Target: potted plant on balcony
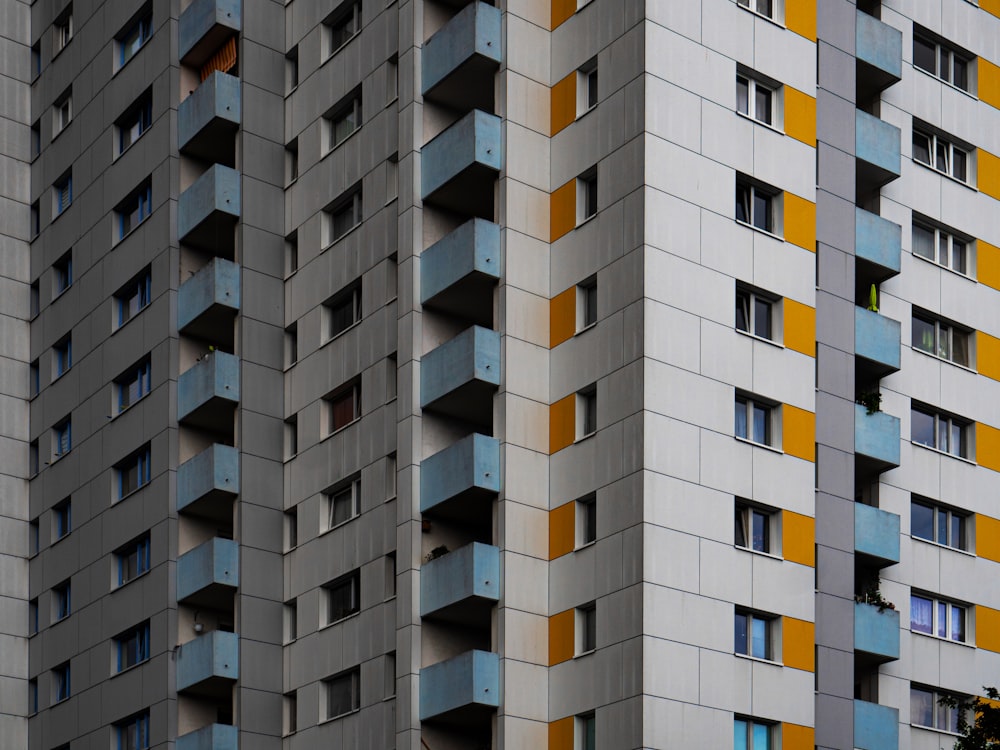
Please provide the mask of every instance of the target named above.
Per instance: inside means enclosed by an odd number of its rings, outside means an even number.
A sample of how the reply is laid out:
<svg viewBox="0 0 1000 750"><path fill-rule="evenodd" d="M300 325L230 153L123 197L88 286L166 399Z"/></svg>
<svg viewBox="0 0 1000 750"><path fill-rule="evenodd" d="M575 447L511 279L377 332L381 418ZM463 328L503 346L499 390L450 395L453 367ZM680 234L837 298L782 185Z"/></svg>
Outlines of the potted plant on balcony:
<svg viewBox="0 0 1000 750"><path fill-rule="evenodd" d="M859 394L856 399L857 403L865 406L867 415L871 415L882 410L880 407L882 396L877 389L872 391L865 391Z"/></svg>
<svg viewBox="0 0 1000 750"><path fill-rule="evenodd" d="M887 601L882 595L876 582L867 587L862 594L856 595L855 599L858 602L872 605L878 608L879 613L883 613L887 609L895 611L895 605L891 602Z"/></svg>

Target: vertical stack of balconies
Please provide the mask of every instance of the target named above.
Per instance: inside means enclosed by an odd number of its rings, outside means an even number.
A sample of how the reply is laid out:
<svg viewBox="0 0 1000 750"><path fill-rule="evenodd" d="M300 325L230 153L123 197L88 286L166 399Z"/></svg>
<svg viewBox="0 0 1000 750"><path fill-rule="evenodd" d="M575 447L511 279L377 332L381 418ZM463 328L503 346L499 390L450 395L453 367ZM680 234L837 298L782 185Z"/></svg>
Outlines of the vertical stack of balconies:
<svg viewBox="0 0 1000 750"><path fill-rule="evenodd" d="M194 0L181 14L178 25L181 91L177 117L181 193L177 205L177 237L180 244L180 284L177 296L177 327L180 338L177 401L180 464L177 473L178 540L176 574L178 641L176 668L178 750L234 750L237 744L233 692L239 666L235 597L239 582L239 545L234 539L234 502L239 493L239 453L235 446L237 413L240 396L240 361L235 350L237 318L240 307L240 268L237 261L236 226L240 216L240 176L236 168L236 139L241 120L241 97L236 49L241 25L241 0Z"/></svg>
<svg viewBox="0 0 1000 750"><path fill-rule="evenodd" d="M879 665L899 658L899 613L880 596L880 569L899 562L899 516L878 508L879 474L900 464L900 420L881 411L880 379L900 369L900 323L879 312L880 283L900 272L901 226L879 217L880 191L884 185L900 176L900 129L880 119L880 92L900 80L902 67L902 33L859 9L856 16L857 101L855 151L856 158L855 313L855 381L859 402L855 407L855 579L854 646L855 662L854 747L864 750L881 750L898 747L898 710L879 704L878 685Z"/></svg>
<svg viewBox="0 0 1000 750"><path fill-rule="evenodd" d="M495 7L479 1L466 2L426 2L424 26L432 32L422 48L422 86L425 134L434 134L422 148L421 172L424 236L430 239L420 258L422 321L424 340L420 374L420 401L425 458L421 463L420 500L424 534L420 600L423 664L420 682L419 717L431 747L491 747L494 715L500 700L499 657L494 651L496 606L500 590L500 551L494 544L494 503L500 488L500 443L494 436L494 395L501 383L500 335L494 328L494 292L500 276L500 229L497 223L497 181L501 165L501 119L493 114L495 75L501 61L501 12Z"/></svg>

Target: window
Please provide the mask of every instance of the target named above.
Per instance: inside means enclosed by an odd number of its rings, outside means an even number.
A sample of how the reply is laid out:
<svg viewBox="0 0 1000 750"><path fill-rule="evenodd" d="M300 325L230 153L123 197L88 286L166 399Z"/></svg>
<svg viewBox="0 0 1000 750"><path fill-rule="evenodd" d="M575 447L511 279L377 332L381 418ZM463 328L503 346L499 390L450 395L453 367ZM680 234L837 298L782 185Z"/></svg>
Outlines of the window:
<svg viewBox="0 0 1000 750"><path fill-rule="evenodd" d="M68 617L71 613L71 582L68 580L57 585L52 588L53 606L53 622L58 621Z"/></svg>
<svg viewBox="0 0 1000 750"><path fill-rule="evenodd" d="M115 637L116 665L116 671L120 672L149 659L150 655L149 639L150 635L150 627L148 621Z"/></svg>
<svg viewBox="0 0 1000 750"><path fill-rule="evenodd" d="M53 508L53 540L59 540L69 534L72 529L72 524L71 503L70 499L66 499Z"/></svg>
<svg viewBox="0 0 1000 750"><path fill-rule="evenodd" d="M596 735L596 716L594 712L575 716L574 727L575 740L574 745L574 750L597 750Z"/></svg>
<svg viewBox="0 0 1000 750"><path fill-rule="evenodd" d="M72 251L69 251L53 264L54 294L58 296L68 289L73 284L73 274Z"/></svg>
<svg viewBox="0 0 1000 750"><path fill-rule="evenodd" d="M145 396L150 392L151 386L150 361L146 359L133 367L117 379L114 385L116 396L117 412L121 413Z"/></svg>
<svg viewBox="0 0 1000 750"><path fill-rule="evenodd" d="M360 671L357 667L323 681L326 697L326 719L333 719L360 709Z"/></svg>
<svg viewBox="0 0 1000 750"><path fill-rule="evenodd" d="M774 208L774 195L766 189L743 180L738 180L736 186L736 221L770 233L775 233Z"/></svg>
<svg viewBox="0 0 1000 750"><path fill-rule="evenodd" d="M343 428L361 417L361 403L360 384L355 383L325 399L326 434L331 434Z"/></svg>
<svg viewBox="0 0 1000 750"><path fill-rule="evenodd" d="M910 619L911 631L963 643L967 641L966 616L966 606L926 596L911 593Z"/></svg>
<svg viewBox="0 0 1000 750"><path fill-rule="evenodd" d="M148 182L124 200L115 211L117 222L117 237L120 241L151 215L151 183Z"/></svg>
<svg viewBox="0 0 1000 750"><path fill-rule="evenodd" d="M28 620L29 618L28 627L29 635L36 635L39 631L39 611L38 600L37 597L29 600Z"/></svg>
<svg viewBox="0 0 1000 750"><path fill-rule="evenodd" d="M70 663L67 662L53 668L53 698L54 702L59 702L68 699L71 694L71 680Z"/></svg>
<svg viewBox="0 0 1000 750"><path fill-rule="evenodd" d="M359 514L361 484L359 479L354 479L338 489L324 494L325 522L325 529L331 529L350 520Z"/></svg>
<svg viewBox="0 0 1000 750"><path fill-rule="evenodd" d="M283 735L287 735L294 734L297 730L297 691L292 691L283 695Z"/></svg>
<svg viewBox="0 0 1000 750"><path fill-rule="evenodd" d="M397 498L397 455L394 451L386 457L385 472L386 500L387 501Z"/></svg>
<svg viewBox="0 0 1000 750"><path fill-rule="evenodd" d="M39 203L36 199L30 206L29 212L30 230L30 238L34 239L40 234L40 218ZM37 315L37 306L34 309L34 314Z"/></svg>
<svg viewBox="0 0 1000 750"><path fill-rule="evenodd" d="M939 264L945 267L962 274L967 274L971 264L968 259L970 243L946 231L927 225L915 223L912 228L912 248L913 254Z"/></svg>
<svg viewBox="0 0 1000 750"><path fill-rule="evenodd" d="M73 37L74 30L72 12L72 5L70 5L53 24L54 44L54 55L57 54L66 47Z"/></svg>
<svg viewBox="0 0 1000 750"><path fill-rule="evenodd" d="M597 519L596 494L591 494L576 500L576 515L577 549L597 541Z"/></svg>
<svg viewBox="0 0 1000 750"><path fill-rule="evenodd" d="M756 443L771 446L773 441L772 418L772 407L748 396L736 395L735 400L735 424L734 429L736 437Z"/></svg>
<svg viewBox="0 0 1000 750"><path fill-rule="evenodd" d="M41 145L41 125L40 120L36 120L31 126L31 131L30 135L31 139L30 150L31 159L33 160L40 155Z"/></svg>
<svg viewBox="0 0 1000 750"><path fill-rule="evenodd" d="M778 100L777 88L761 82L747 75L737 74L737 111L741 114L766 125L776 127L778 119L776 115Z"/></svg>
<svg viewBox="0 0 1000 750"><path fill-rule="evenodd" d="M344 4L339 8L324 21L327 57L333 54L360 32L360 2L349 2Z"/></svg>
<svg viewBox="0 0 1000 750"><path fill-rule="evenodd" d="M116 37L117 59L119 68L130 60L144 45L151 38L152 30L152 20L151 13L147 10L142 16L133 22Z"/></svg>
<svg viewBox="0 0 1000 750"><path fill-rule="evenodd" d="M31 48L31 80L32 82L40 75L42 67L41 50L41 43L40 40L34 43Z"/></svg>
<svg viewBox="0 0 1000 750"><path fill-rule="evenodd" d="M388 403L397 398L398 382L398 366L396 352L386 358L385 363L386 394L385 403Z"/></svg>
<svg viewBox="0 0 1000 750"><path fill-rule="evenodd" d="M397 561L396 552L394 551L385 555L384 562L384 573L385 577L384 586L384 599L389 600L397 595Z"/></svg>
<svg viewBox="0 0 1000 750"><path fill-rule="evenodd" d="M298 543L297 518L297 508L292 508L284 512L284 550L287 552L297 547Z"/></svg>
<svg viewBox="0 0 1000 750"><path fill-rule="evenodd" d="M339 104L325 117L328 134L327 150L332 150L343 142L351 135L360 128L362 122L361 99L360 91L355 91L348 95L347 101Z"/></svg>
<svg viewBox="0 0 1000 750"><path fill-rule="evenodd" d="M966 367L970 366L970 352L971 336L969 332L942 321L927 314L914 312L912 320L912 348Z"/></svg>
<svg viewBox="0 0 1000 750"><path fill-rule="evenodd" d="M298 452L297 415L293 415L284 421L284 453L286 460L294 457Z"/></svg>
<svg viewBox="0 0 1000 750"><path fill-rule="evenodd" d="M296 138L289 142L285 148L286 178L286 185L290 185L297 180L299 174L298 159L298 143Z"/></svg>
<svg viewBox="0 0 1000 750"><path fill-rule="evenodd" d="M151 300L151 273L148 267L115 294L115 306L117 314L117 326L120 327L130 320L148 305Z"/></svg>
<svg viewBox="0 0 1000 750"><path fill-rule="evenodd" d="M32 678L28 680L28 714L32 715L38 712L39 708L38 695L38 685L37 678Z"/></svg>
<svg viewBox="0 0 1000 750"><path fill-rule="evenodd" d="M150 716L148 710L115 724L115 734L117 738L117 750L143 750L150 747Z"/></svg>
<svg viewBox="0 0 1000 750"><path fill-rule="evenodd" d="M398 99L398 59L394 56L387 61L386 66L386 105Z"/></svg>
<svg viewBox="0 0 1000 750"><path fill-rule="evenodd" d="M385 655L384 668L384 699L393 698L396 694L396 652L394 651Z"/></svg>
<svg viewBox="0 0 1000 750"><path fill-rule="evenodd" d="M53 215L58 216L70 206L72 202L72 175L70 171L57 180L53 185Z"/></svg>
<svg viewBox="0 0 1000 750"><path fill-rule="evenodd" d="M576 439L580 440L596 433L597 429L597 394L596 383L576 393Z"/></svg>
<svg viewBox="0 0 1000 750"><path fill-rule="evenodd" d="M30 319L33 319L37 317L40 311L40 283L37 279L29 285L29 311Z"/></svg>
<svg viewBox="0 0 1000 750"><path fill-rule="evenodd" d="M398 155L393 155L386 163L386 203L387 205L397 199L398 195Z"/></svg>
<svg viewBox="0 0 1000 750"><path fill-rule="evenodd" d="M118 478L118 499L124 498L150 482L150 449L148 445L121 462L115 467Z"/></svg>
<svg viewBox="0 0 1000 750"><path fill-rule="evenodd" d="M970 454L967 437L967 423L954 417L922 408L915 407L911 408L911 438L912 442L963 458L968 458Z"/></svg>
<svg viewBox="0 0 1000 750"><path fill-rule="evenodd" d="M598 319L598 302L597 281L596 276L578 284L576 297L577 307L577 333L596 324Z"/></svg>
<svg viewBox="0 0 1000 750"><path fill-rule="evenodd" d="M290 93L296 89L299 83L298 48L299 47L295 46L285 54L286 87L286 93Z"/></svg>
<svg viewBox="0 0 1000 750"><path fill-rule="evenodd" d="M772 520L775 516L772 512L737 501L735 508L735 515L734 542L735 546L762 553L772 553L772 535L771 530Z"/></svg>
<svg viewBox="0 0 1000 750"><path fill-rule="evenodd" d="M598 177L595 167L577 178L576 184L577 188L577 225L580 225L596 215L598 208Z"/></svg>
<svg viewBox="0 0 1000 750"><path fill-rule="evenodd" d="M576 609L576 654L581 655L594 651L597 646L597 631L596 602L591 602Z"/></svg>
<svg viewBox="0 0 1000 750"><path fill-rule="evenodd" d="M960 53L945 45L935 41L928 35L915 31L913 43L913 63L915 67L943 81L964 91L969 91L970 87L969 71L971 56Z"/></svg>
<svg viewBox="0 0 1000 750"><path fill-rule="evenodd" d="M120 154L124 152L144 134L150 127L152 123L152 97L151 90L148 90L140 96L135 104L129 108L115 124L117 135L117 153Z"/></svg>
<svg viewBox="0 0 1000 750"><path fill-rule="evenodd" d="M359 595L360 583L360 574L358 570L325 585L327 609L324 625L334 624L360 611Z"/></svg>
<svg viewBox="0 0 1000 750"><path fill-rule="evenodd" d="M773 620L758 614L736 610L734 620L734 653L761 659L770 660L774 658L772 646L772 634Z"/></svg>
<svg viewBox="0 0 1000 750"><path fill-rule="evenodd" d="M283 613L283 639L284 643L289 643L295 641L297 637L297 600L294 598L284 602Z"/></svg>
<svg viewBox="0 0 1000 750"><path fill-rule="evenodd" d="M964 183L968 181L968 151L955 145L945 138L929 131L925 132L920 130L915 123L913 130L912 139L912 148L914 160Z"/></svg>
<svg viewBox="0 0 1000 750"><path fill-rule="evenodd" d="M55 458L60 458L69 453L72 448L72 435L71 419L67 418L53 427L53 454Z"/></svg>
<svg viewBox="0 0 1000 750"><path fill-rule="evenodd" d="M936 505L929 501L922 502L915 499L911 501L911 536L960 550L968 550L968 516L943 506Z"/></svg>
<svg viewBox="0 0 1000 750"><path fill-rule="evenodd" d="M285 238L285 274L286 278L290 276L298 270L298 251L297 232L293 232Z"/></svg>
<svg viewBox="0 0 1000 750"><path fill-rule="evenodd" d="M770 750L772 746L772 725L748 718L735 718L734 723L734 750Z"/></svg>
<svg viewBox="0 0 1000 750"><path fill-rule="evenodd" d="M71 89L68 89L53 102L53 137L59 134L68 126L72 119L73 110L72 103Z"/></svg>
<svg viewBox="0 0 1000 750"><path fill-rule="evenodd" d="M329 340L339 335L361 321L362 312L361 299L361 283L357 283L338 293L325 303L323 311L324 319L324 339Z"/></svg>
<svg viewBox="0 0 1000 750"><path fill-rule="evenodd" d="M360 188L354 188L350 194L341 199L325 212L324 233L324 245L328 245L340 239L361 223L362 219L362 200Z"/></svg>
<svg viewBox="0 0 1000 750"><path fill-rule="evenodd" d="M53 346L54 364L55 376L58 378L67 372L72 367L72 341L71 336L66 336Z"/></svg>
<svg viewBox="0 0 1000 750"><path fill-rule="evenodd" d="M962 701L962 697L928 688L911 686L910 693L910 723L914 725L957 734L959 730L959 708L940 704L941 698L955 698Z"/></svg>
<svg viewBox="0 0 1000 750"><path fill-rule="evenodd" d="M36 439L29 442L29 476L33 477L39 473L39 451L38 440Z"/></svg>
<svg viewBox="0 0 1000 750"><path fill-rule="evenodd" d="M29 557L38 554L40 547L40 527L39 520L36 518L29 521Z"/></svg>
<svg viewBox="0 0 1000 750"><path fill-rule="evenodd" d="M576 94L577 108L577 118L588 112L598 104L598 73L597 60L595 56L577 70L577 90Z"/></svg>
<svg viewBox="0 0 1000 750"><path fill-rule="evenodd" d="M147 534L119 549L115 554L117 569L117 586L126 584L150 570L150 538Z"/></svg>
<svg viewBox="0 0 1000 750"><path fill-rule="evenodd" d="M753 290L737 286L736 295L736 329L759 338L774 340L774 333L772 327L773 313L772 315L773 300Z"/></svg>

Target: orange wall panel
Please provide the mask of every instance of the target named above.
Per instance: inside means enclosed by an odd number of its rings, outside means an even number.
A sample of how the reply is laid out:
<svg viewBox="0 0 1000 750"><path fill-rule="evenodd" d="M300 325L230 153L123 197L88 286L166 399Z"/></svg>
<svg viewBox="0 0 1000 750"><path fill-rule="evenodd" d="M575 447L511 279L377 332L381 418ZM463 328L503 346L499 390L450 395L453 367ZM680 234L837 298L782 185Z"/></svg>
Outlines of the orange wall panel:
<svg viewBox="0 0 1000 750"><path fill-rule="evenodd" d="M1000 18L1000 0L980 0L980 8L989 13Z"/></svg>
<svg viewBox="0 0 1000 750"><path fill-rule="evenodd" d="M575 421L576 403L575 394L571 394L551 405L549 417L550 437L550 454L555 453L571 444L575 441Z"/></svg>
<svg viewBox="0 0 1000 750"><path fill-rule="evenodd" d="M981 57L978 60L978 94L980 99L985 102L996 108L1000 108L1000 67Z"/></svg>
<svg viewBox="0 0 1000 750"><path fill-rule="evenodd" d="M552 616L549 620L549 665L551 666L573 658L575 649L574 629L575 621L575 610L571 609Z"/></svg>
<svg viewBox="0 0 1000 750"><path fill-rule="evenodd" d="M554 348L570 338L575 334L576 326L576 287L571 287L550 300L550 348Z"/></svg>
<svg viewBox="0 0 1000 750"><path fill-rule="evenodd" d="M816 146L816 99L789 86L784 86L784 126L785 132L788 136L814 147Z"/></svg>
<svg viewBox="0 0 1000 750"><path fill-rule="evenodd" d="M550 241L553 242L571 231L576 226L576 180L574 179L563 185L550 195Z"/></svg>
<svg viewBox="0 0 1000 750"><path fill-rule="evenodd" d="M576 0L552 0L551 9L551 29L555 29L573 15L576 11Z"/></svg>
<svg viewBox="0 0 1000 750"><path fill-rule="evenodd" d="M1000 653L1000 611L979 605L976 605L976 647L982 649Z"/></svg>
<svg viewBox="0 0 1000 750"><path fill-rule="evenodd" d="M785 510L782 514L782 550L784 559L812 567L815 567L815 522L814 518L806 516Z"/></svg>
<svg viewBox="0 0 1000 750"><path fill-rule="evenodd" d="M977 239L976 245L977 271L977 281L1000 291L1000 248Z"/></svg>
<svg viewBox="0 0 1000 750"><path fill-rule="evenodd" d="M550 723L548 729L548 750L574 750L574 717L570 716L560 720Z"/></svg>
<svg viewBox="0 0 1000 750"><path fill-rule="evenodd" d="M549 514L549 559L551 560L573 551L575 547L575 502L570 502L552 510Z"/></svg>
<svg viewBox="0 0 1000 750"><path fill-rule="evenodd" d="M977 369L980 374L995 380L1000 380L1000 340L981 331L976 331L976 357Z"/></svg>
<svg viewBox="0 0 1000 750"><path fill-rule="evenodd" d="M982 149L977 149L978 171L978 190L1000 201L1000 158Z"/></svg>
<svg viewBox="0 0 1000 750"><path fill-rule="evenodd" d="M553 86L550 91L551 97L551 128L550 135L554 135L574 121L576 116L576 72L574 71Z"/></svg>
<svg viewBox="0 0 1000 750"><path fill-rule="evenodd" d="M814 623L785 616L782 620L782 661L785 666L810 672L815 671L815 627Z"/></svg>
<svg viewBox="0 0 1000 750"><path fill-rule="evenodd" d="M815 414L811 412L786 404L782 408L782 448L785 453L809 461L815 461Z"/></svg>
<svg viewBox="0 0 1000 750"><path fill-rule="evenodd" d="M996 471L1000 471L1000 430L983 423L976 423L976 444L975 448L977 464Z"/></svg>
<svg viewBox="0 0 1000 750"><path fill-rule="evenodd" d="M787 723L781 724L781 746L782 750L814 750L815 744L815 730L809 727Z"/></svg>
<svg viewBox="0 0 1000 750"><path fill-rule="evenodd" d="M816 240L816 208L815 204L791 193L784 192L784 240L810 251L815 252Z"/></svg>
<svg viewBox="0 0 1000 750"><path fill-rule="evenodd" d="M976 552L977 556L1000 563L1000 520L987 516L977 514L975 521Z"/></svg>
<svg viewBox="0 0 1000 750"><path fill-rule="evenodd" d="M783 343L788 348L807 355L815 358L816 350L815 342L816 316L815 308L803 304L785 297L783 304Z"/></svg>
<svg viewBox="0 0 1000 750"><path fill-rule="evenodd" d="M816 31L817 27L817 0L787 0L785 11L785 24L788 29L812 41L816 41L817 37Z"/></svg>

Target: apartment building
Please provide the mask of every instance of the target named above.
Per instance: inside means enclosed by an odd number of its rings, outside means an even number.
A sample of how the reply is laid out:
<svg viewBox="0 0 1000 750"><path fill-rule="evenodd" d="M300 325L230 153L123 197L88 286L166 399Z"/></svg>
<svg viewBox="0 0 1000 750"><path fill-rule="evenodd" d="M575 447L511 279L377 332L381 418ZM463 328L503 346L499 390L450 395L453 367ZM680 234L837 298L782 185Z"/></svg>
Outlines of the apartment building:
<svg viewBox="0 0 1000 750"><path fill-rule="evenodd" d="M36 750L217 750L331 747L422 750L671 748L926 750L953 745L958 716L938 699L980 695L1000 672L1000 133L1000 1L977 0L9 0L0 11L3 103L0 184L0 747Z"/></svg>

